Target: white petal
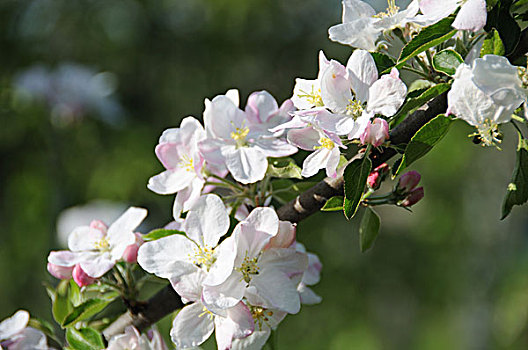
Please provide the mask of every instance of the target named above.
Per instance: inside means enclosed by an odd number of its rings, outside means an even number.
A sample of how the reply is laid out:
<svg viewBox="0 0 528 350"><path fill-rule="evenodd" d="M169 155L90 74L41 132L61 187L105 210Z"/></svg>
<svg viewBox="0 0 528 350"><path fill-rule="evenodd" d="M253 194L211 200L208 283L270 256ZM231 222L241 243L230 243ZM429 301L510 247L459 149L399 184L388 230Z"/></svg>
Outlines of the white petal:
<svg viewBox="0 0 528 350"><path fill-rule="evenodd" d="M105 234L98 229L87 226L81 226L76 228L72 232L68 237L68 246L71 251L79 251L90 250L95 249L96 244L105 237Z"/></svg>
<svg viewBox="0 0 528 350"><path fill-rule="evenodd" d="M251 335L245 338L233 340L232 346L231 350L261 350L266 343L271 333L269 327L264 327L263 325L262 330L258 330L254 331Z"/></svg>
<svg viewBox="0 0 528 350"><path fill-rule="evenodd" d="M49 349L47 345L47 339L44 333L39 330L29 327L22 332L20 339L16 343L9 347L9 350L47 350Z"/></svg>
<svg viewBox="0 0 528 350"><path fill-rule="evenodd" d="M254 183L264 178L268 165L266 157L261 151L255 148L247 147L243 147L236 149L233 147L224 147L221 151L226 160L226 165L228 169L233 176L235 180L244 184Z"/></svg>
<svg viewBox="0 0 528 350"><path fill-rule="evenodd" d="M183 298L190 301L199 301L201 297L202 289L202 283L206 276L206 273L202 270L196 267L195 272L181 276L177 282L172 284L175 291Z"/></svg>
<svg viewBox="0 0 528 350"><path fill-rule="evenodd" d="M207 314L200 316L203 312L203 305L198 302L184 307L177 315L173 322L172 328L170 332L171 338L176 345L178 349L184 349L198 346L210 337L214 330L214 324L212 319Z"/></svg>
<svg viewBox="0 0 528 350"><path fill-rule="evenodd" d="M344 113L349 102L352 98L350 82L346 79L346 68L337 61L332 60L323 73L320 81L321 87L321 97L325 106L336 113Z"/></svg>
<svg viewBox="0 0 528 350"><path fill-rule="evenodd" d="M294 106L300 110L310 109L310 108L315 106L314 101L314 96L320 96L320 87L319 80L308 80L297 78L295 81L296 83L294 87L293 95L291 98L294 104Z"/></svg>
<svg viewBox="0 0 528 350"><path fill-rule="evenodd" d="M236 306L227 310L227 317L215 317L215 333L218 349L230 349L233 338L242 338L251 334L254 330L255 326L253 318L247 306L243 302L239 302Z"/></svg>
<svg viewBox="0 0 528 350"><path fill-rule="evenodd" d="M288 221L279 221L279 229L277 234L272 238L268 244L265 249L276 248L287 248L291 246L295 242L296 234L296 225L291 223Z"/></svg>
<svg viewBox="0 0 528 350"><path fill-rule="evenodd" d="M268 269L273 269L278 270L290 276L296 274L304 273L308 266L308 255L291 248L274 248L264 251L264 252L259 260L259 266L264 266Z"/></svg>
<svg viewBox="0 0 528 350"><path fill-rule="evenodd" d="M345 0L342 2L343 10L343 14L342 19L343 23L352 21L356 20L360 18L369 17L373 17L376 13L373 7L366 2L358 0Z"/></svg>
<svg viewBox="0 0 528 350"><path fill-rule="evenodd" d="M301 303L307 305L314 305L319 303L322 301L322 297L318 295L311 289L304 284L301 283L298 288L299 296L300 294Z"/></svg>
<svg viewBox="0 0 528 350"><path fill-rule="evenodd" d="M257 92L253 92L248 98L248 99L245 111L249 118L261 123L267 122L270 116L279 109L279 107L275 99L269 92L265 91L261 91Z"/></svg>
<svg viewBox="0 0 528 350"><path fill-rule="evenodd" d="M98 254L96 253L89 259L80 262L80 265L83 271L89 276L93 278L98 278L102 276L111 269L112 269L115 264L115 260L111 258L110 253L106 253Z"/></svg>
<svg viewBox="0 0 528 350"><path fill-rule="evenodd" d="M349 71L349 79L356 97L360 102L364 102L368 100L368 91L370 87L378 78L378 71L372 55L368 52L364 50L358 49L352 53L347 63L347 68Z"/></svg>
<svg viewBox="0 0 528 350"><path fill-rule="evenodd" d="M251 279L250 285L256 287L258 294L268 301L267 308L277 308L292 314L299 312L300 308L300 298L296 288L285 274L277 270L265 269Z"/></svg>
<svg viewBox="0 0 528 350"><path fill-rule="evenodd" d="M75 265L84 260L86 256L85 252L74 252L67 250L61 251L50 251L48 258L48 262L55 265L66 267L71 267Z"/></svg>
<svg viewBox="0 0 528 350"><path fill-rule="evenodd" d="M326 175L329 177L336 178L337 176L337 168L339 164L340 158L340 151L338 147L334 147L331 151L330 156L327 161L325 169L326 171Z"/></svg>
<svg viewBox="0 0 528 350"><path fill-rule="evenodd" d="M245 113L238 108L229 97L222 95L215 97L212 101L208 102L206 100L206 107L204 113L204 122L208 136L216 138L230 139L232 130L233 132L233 125L236 127L241 127L245 119Z"/></svg>
<svg viewBox="0 0 528 350"><path fill-rule="evenodd" d="M362 18L350 22L336 25L329 28L329 36L330 40L354 47L370 51L376 51L376 42L381 32L380 29L375 28L374 24L377 19L369 18Z"/></svg>
<svg viewBox="0 0 528 350"><path fill-rule="evenodd" d="M235 306L238 302L242 300L246 288L246 284L241 273L236 271L234 271L222 284L215 286L210 286L204 285L202 295L202 302L207 306L211 305L212 308L226 309Z"/></svg>
<svg viewBox="0 0 528 350"><path fill-rule="evenodd" d="M0 324L0 341L8 339L17 334L23 331L27 325L30 317L28 312L24 310L19 310L10 317L4 320Z"/></svg>
<svg viewBox="0 0 528 350"><path fill-rule="evenodd" d="M187 211L191 208L199 197L201 193L204 186L204 181L199 178L195 178L188 187L182 190L177 193L173 207L173 217L176 219L180 218L182 212Z"/></svg>
<svg viewBox="0 0 528 350"><path fill-rule="evenodd" d="M485 0L467 0L462 6L456 17L454 22L452 24L453 27L459 30L468 30L476 32L484 28L487 19L486 2Z"/></svg>
<svg viewBox="0 0 528 350"><path fill-rule="evenodd" d="M391 72L391 74L384 75L371 86L369 90L369 98L367 108L370 111L381 114L388 117L393 116L404 102L407 91L405 84Z"/></svg>
<svg viewBox="0 0 528 350"><path fill-rule="evenodd" d="M135 207L131 207L126 211L108 228L108 232L107 234L110 241L114 235L119 235L124 232L131 232L137 228L145 218L147 215L147 209Z"/></svg>
<svg viewBox="0 0 528 350"><path fill-rule="evenodd" d="M266 207L256 207L243 222L244 222L252 226L255 230L265 232L273 236L277 233L279 226L279 221L278 217L276 213L272 208Z"/></svg>
<svg viewBox="0 0 528 350"><path fill-rule="evenodd" d="M374 115L372 112L364 112L355 122L354 127L347 137L350 139L355 139L360 138L360 137L366 129L368 125L370 120Z"/></svg>
<svg viewBox="0 0 528 350"><path fill-rule="evenodd" d="M319 145L319 140L321 137L320 133L312 127L308 127L306 128L289 130L287 136L288 141L292 144L304 150L314 150L314 147Z"/></svg>
<svg viewBox="0 0 528 350"><path fill-rule="evenodd" d="M192 181L196 178L196 173L193 171L189 171L183 168L178 167L173 169L165 171L161 173L150 178L147 187L152 191L159 194L172 194L177 192L189 186Z"/></svg>
<svg viewBox="0 0 528 350"><path fill-rule="evenodd" d="M233 270L235 258L237 253L235 238L231 236L227 238L215 249L216 259L215 263L211 267L203 284L213 286L218 285L224 282L231 274Z"/></svg>
<svg viewBox="0 0 528 350"><path fill-rule="evenodd" d="M234 105L238 107L240 104L239 100L240 102L239 91L236 89L231 89L226 92L225 96L230 99L233 103Z"/></svg>
<svg viewBox="0 0 528 350"><path fill-rule="evenodd" d="M190 210L185 220L183 229L187 236L203 247L214 248L220 239L227 231L229 227L229 218L228 213L221 199L216 195L210 194L202 196L198 199Z"/></svg>
<svg viewBox="0 0 528 350"><path fill-rule="evenodd" d="M242 260L246 256L250 258L257 257L277 231L271 232L269 233L264 231L256 230L254 226L243 221L237 225L233 234L237 243L237 257L235 260L235 265L238 265ZM234 267L240 267L239 265Z"/></svg>
<svg viewBox="0 0 528 350"><path fill-rule="evenodd" d="M308 267L303 276L302 281L304 283L307 285L313 285L318 283L320 279L320 273L322 268L322 264L317 255L311 253L307 253L308 257Z"/></svg>
<svg viewBox="0 0 528 350"><path fill-rule="evenodd" d="M298 151L297 147L290 144L284 139L272 138L261 138L256 140L254 144L256 148L260 150L266 157L274 157L278 158L292 155Z"/></svg>
<svg viewBox="0 0 528 350"><path fill-rule="evenodd" d="M331 155L331 150L325 148L321 148L312 153L306 157L303 163L303 168L301 174L304 177L310 177L316 174L320 169L325 168L329 158Z"/></svg>
<svg viewBox="0 0 528 350"><path fill-rule="evenodd" d="M453 13L458 8L460 0L444 0L440 1L436 0L420 0L419 3L421 12L425 17L427 23L423 23L426 25L429 25L437 22Z"/></svg>
<svg viewBox="0 0 528 350"><path fill-rule="evenodd" d="M197 246L186 237L180 234L176 234L153 241L144 243L139 249L138 254L138 263L144 270L163 278L172 278L176 279L180 276L188 273L193 272L194 268L190 257L194 255Z"/></svg>

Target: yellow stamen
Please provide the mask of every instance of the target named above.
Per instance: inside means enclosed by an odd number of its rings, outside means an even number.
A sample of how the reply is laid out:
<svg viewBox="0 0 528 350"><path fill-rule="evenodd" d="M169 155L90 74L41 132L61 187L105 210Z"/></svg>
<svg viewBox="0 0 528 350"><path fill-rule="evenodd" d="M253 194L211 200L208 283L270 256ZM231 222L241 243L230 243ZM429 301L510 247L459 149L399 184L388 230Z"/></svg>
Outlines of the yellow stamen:
<svg viewBox="0 0 528 350"><path fill-rule="evenodd" d="M335 147L335 143L331 140L330 139L325 137L321 137L319 141L320 146L315 146L314 149L321 149L323 148L332 149Z"/></svg>
<svg viewBox="0 0 528 350"><path fill-rule="evenodd" d="M382 18L392 16L399 12L399 8L400 7L396 6L396 1L394 0L388 0L388 6L386 12L381 12L373 16L375 18Z"/></svg>
<svg viewBox="0 0 528 350"><path fill-rule="evenodd" d="M260 306L251 306L250 304L250 311L252 315L252 317L254 321L258 326L260 331L262 330L262 326L263 324L267 324L269 321L269 317L273 316L273 312L272 311L267 309Z"/></svg>
<svg viewBox="0 0 528 350"><path fill-rule="evenodd" d="M208 310L204 305L203 308L203 312L198 316L200 317L204 316L204 315L208 317L209 319L213 320L214 316L212 312Z"/></svg>
<svg viewBox="0 0 528 350"><path fill-rule="evenodd" d="M191 172L194 171L194 167L193 160L190 156L184 155L180 158L179 166L187 171Z"/></svg>
<svg viewBox="0 0 528 350"><path fill-rule="evenodd" d="M246 251L246 255L240 267L235 268L235 270L241 272L243 276L243 280L247 283L251 282L252 275L255 275L259 273L259 268L257 264L258 260L258 257L255 257L251 258L247 256L247 252Z"/></svg>
<svg viewBox="0 0 528 350"><path fill-rule="evenodd" d="M494 146L500 150L498 146L502 141L502 134L499 132L497 123L493 122L489 119L485 119L483 123L477 127L477 132L468 136L471 137L477 136L481 141L483 147L488 146Z"/></svg>
<svg viewBox="0 0 528 350"><path fill-rule="evenodd" d="M347 115L351 115L354 119L357 119L363 113L364 109L362 104L361 101L350 99L348 104L346 108L346 113Z"/></svg>
<svg viewBox="0 0 528 350"><path fill-rule="evenodd" d="M95 249L102 250L107 250L110 246L110 245L106 237L103 237L103 238L94 244Z"/></svg>
<svg viewBox="0 0 528 350"><path fill-rule="evenodd" d="M319 89L315 91L314 90L313 85L312 88L311 92L307 92L302 90L299 91L303 94L300 94L296 95L300 98L304 98L312 105L316 107L320 107L324 106L321 95L321 90Z"/></svg>
<svg viewBox="0 0 528 350"><path fill-rule="evenodd" d="M214 249L207 247L198 247L194 249L193 255L189 254L189 258L191 262L199 267L205 268L207 272L214 263L216 259L214 255Z"/></svg>

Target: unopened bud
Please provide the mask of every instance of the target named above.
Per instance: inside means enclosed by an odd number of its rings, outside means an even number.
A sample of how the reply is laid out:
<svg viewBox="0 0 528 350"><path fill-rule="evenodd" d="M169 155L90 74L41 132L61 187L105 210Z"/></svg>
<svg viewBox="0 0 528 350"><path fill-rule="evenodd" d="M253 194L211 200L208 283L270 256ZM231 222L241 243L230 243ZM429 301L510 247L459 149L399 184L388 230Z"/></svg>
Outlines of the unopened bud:
<svg viewBox="0 0 528 350"><path fill-rule="evenodd" d="M63 279L70 279L72 276L72 272L74 268L73 266L69 267L61 266L50 263L47 264L47 269L50 274L55 277L62 280Z"/></svg>
<svg viewBox="0 0 528 350"><path fill-rule="evenodd" d="M399 204L404 207L408 207L413 205L420 201L424 196L424 190L422 186L411 191L407 197Z"/></svg>
<svg viewBox="0 0 528 350"><path fill-rule="evenodd" d="M409 171L401 176L397 185L396 191L403 193L408 193L412 191L418 184L420 182L421 176L417 171Z"/></svg>
<svg viewBox="0 0 528 350"><path fill-rule="evenodd" d="M389 172L389 167L387 163L383 163L372 171L369 175L367 179L367 184L370 189L377 190L388 174Z"/></svg>
<svg viewBox="0 0 528 350"><path fill-rule="evenodd" d="M91 277L85 273L83 269L81 268L80 264L76 264L74 268L72 274L73 279L79 287L82 287L90 285L94 283L96 279Z"/></svg>
<svg viewBox="0 0 528 350"><path fill-rule="evenodd" d="M144 242L140 233L135 233L136 238L136 242L127 246L123 254L122 258L125 262L130 263L136 263L137 261L137 256L139 248Z"/></svg>
<svg viewBox="0 0 528 350"><path fill-rule="evenodd" d="M383 119L379 118L375 118L372 122L370 120L367 126L360 138L361 143L364 144L370 143L375 147L381 146L389 137L389 126L387 122Z"/></svg>

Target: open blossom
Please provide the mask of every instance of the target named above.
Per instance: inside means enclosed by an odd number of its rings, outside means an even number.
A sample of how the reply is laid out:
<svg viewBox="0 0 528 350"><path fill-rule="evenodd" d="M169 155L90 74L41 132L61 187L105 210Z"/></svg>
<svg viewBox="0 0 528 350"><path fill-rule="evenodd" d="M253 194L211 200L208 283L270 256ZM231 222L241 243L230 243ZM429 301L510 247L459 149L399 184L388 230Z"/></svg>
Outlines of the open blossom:
<svg viewBox="0 0 528 350"><path fill-rule="evenodd" d="M201 196L190 209L181 228L187 235L176 234L143 244L140 248L138 254L138 263L143 269L160 277L169 279L173 284L178 282L182 276L195 272L195 268L198 267L208 271L218 255L226 244L217 247L220 238L226 234L229 228L229 219L228 212L219 196L212 194ZM222 265L217 267L221 269Z"/></svg>
<svg viewBox="0 0 528 350"><path fill-rule="evenodd" d="M112 337L109 342L106 350L166 350L167 348L158 330L149 331L149 334L141 334L133 325L126 328L124 333Z"/></svg>
<svg viewBox="0 0 528 350"><path fill-rule="evenodd" d="M272 247L265 249L270 240L279 233L279 220L274 209L260 207L253 210L247 218L236 226L233 233L231 245L233 249L225 250L223 254L219 254L215 265L226 267L231 267L229 275L225 273L225 269L211 269L204 283L203 302L208 307L224 309L235 306L244 296L248 287L254 287L256 293L266 302L263 306L280 309L289 313L297 313L300 308L300 300L297 290L297 284L292 280L293 276L301 275L307 268L307 259L306 254L301 253L292 248L276 248Z"/></svg>
<svg viewBox="0 0 528 350"><path fill-rule="evenodd" d="M329 34L330 40L354 47L370 51L375 51L377 47L377 40L384 31L404 27L407 23L411 22L418 11L418 4L416 0L411 3L405 10L400 11L396 5L394 0L388 0L388 7L386 12L378 13L366 2L358 0L343 0L343 8L342 23L329 28Z"/></svg>
<svg viewBox="0 0 528 350"><path fill-rule="evenodd" d="M279 110L273 97L264 91L252 95L248 102L247 113L238 108L239 99L237 90L231 90L225 95L216 96L212 101L206 100L205 104L204 121L208 138L200 143L200 149L208 163L221 167L226 167L235 179L244 184L253 183L264 178L268 165L267 157L281 157L291 155L297 151L295 147L287 143L285 139L272 135L269 129L283 122L287 114ZM288 105L283 108L288 110Z"/></svg>
<svg viewBox="0 0 528 350"><path fill-rule="evenodd" d="M24 310L19 310L12 316L0 322L0 349L13 350L25 350L29 349L40 350L45 350L49 349L46 337L44 333L34 328L28 327L28 323L30 317L28 312Z"/></svg>
<svg viewBox="0 0 528 350"><path fill-rule="evenodd" d="M123 214L111 225L107 228L105 224L100 221L94 221L88 226L81 226L76 228L70 235L68 241L69 250L59 251L51 251L48 257L48 262L54 265L65 267L72 267L79 265L78 275L79 281L82 275L81 271L91 278L99 278L112 268L118 260L122 259L124 253L128 246L136 242L136 236L133 231L143 220L147 214L147 210L142 208L131 207Z"/></svg>
<svg viewBox="0 0 528 350"><path fill-rule="evenodd" d="M161 162L167 170L149 179L148 188L159 194L170 194L177 193L174 205L174 217L179 217L182 210L186 211L200 195L205 182L203 175L205 161L198 148L198 143L205 139L206 135L205 131L199 121L192 117L186 117L181 123L180 127L171 129L165 130L160 138L159 143L156 147L156 154Z"/></svg>
<svg viewBox="0 0 528 350"><path fill-rule="evenodd" d="M486 0L468 0L464 1L458 0L420 0L419 5L422 15L419 15L412 21L418 24L426 26L433 24L452 14L460 7L460 10L451 26L459 30L468 30L476 32L484 28L487 19Z"/></svg>
<svg viewBox="0 0 528 350"><path fill-rule="evenodd" d="M500 142L498 125L510 121L512 113L526 100L526 91L522 87L522 82L519 77L517 67L511 65L506 58L493 55L487 55L474 61L471 65L461 64L457 69L452 87L448 94L448 107L447 114L452 114L477 128L478 135L484 145L492 145Z"/></svg>

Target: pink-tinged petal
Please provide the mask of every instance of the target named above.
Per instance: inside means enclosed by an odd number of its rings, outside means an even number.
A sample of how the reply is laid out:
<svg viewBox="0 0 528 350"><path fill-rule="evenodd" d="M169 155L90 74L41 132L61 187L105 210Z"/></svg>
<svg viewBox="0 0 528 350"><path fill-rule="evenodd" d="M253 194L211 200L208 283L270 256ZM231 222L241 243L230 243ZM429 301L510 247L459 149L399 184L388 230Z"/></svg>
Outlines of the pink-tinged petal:
<svg viewBox="0 0 528 350"><path fill-rule="evenodd" d="M204 188L204 181L199 178L195 178L188 187L182 190L177 193L173 207L173 218L179 218L182 212L188 211L194 204L199 197L201 193Z"/></svg>
<svg viewBox="0 0 528 350"><path fill-rule="evenodd" d="M214 330L214 323L211 317L207 314L200 316L204 312L202 303L196 302L183 308L177 315L173 322L172 328L170 332L171 338L178 349L183 349L197 347L210 337Z"/></svg>
<svg viewBox="0 0 528 350"><path fill-rule="evenodd" d="M309 155L305 159L303 163L303 168L301 174L304 177L310 177L316 174L320 169L325 168L328 161L331 155L331 150L326 148L320 148L314 152Z"/></svg>
<svg viewBox="0 0 528 350"><path fill-rule="evenodd" d="M260 138L254 142L254 147L258 149L267 157L274 157L278 158L293 155L298 151L297 147L290 144L285 140L276 138Z"/></svg>
<svg viewBox="0 0 528 350"><path fill-rule="evenodd" d="M369 98L367 106L368 111L375 113L381 114L387 117L394 115L404 102L407 92L407 88L400 78L395 78L392 73L389 75L384 75L371 86L369 90Z"/></svg>
<svg viewBox="0 0 528 350"><path fill-rule="evenodd" d="M297 289L299 293L301 301L302 304L307 305L314 305L319 303L322 301L322 297L318 295L311 289L304 284L302 282L298 287Z"/></svg>
<svg viewBox="0 0 528 350"><path fill-rule="evenodd" d="M30 327L26 327L20 335L20 339L16 341L16 343L8 347L8 350L27 350L31 349L38 350L48 350L47 341L46 335L42 332L36 329Z"/></svg>
<svg viewBox="0 0 528 350"><path fill-rule="evenodd" d="M306 127L308 128L289 130L288 133L287 138L290 143L304 150L314 150L314 146L315 147L319 145L319 140L321 137L320 133L312 127Z"/></svg>
<svg viewBox="0 0 528 350"><path fill-rule="evenodd" d="M241 147L237 149L234 147L223 147L221 151L226 160L226 166L236 181L245 184L253 183L261 180L264 178L268 165L266 157L259 149L248 147Z"/></svg>
<svg viewBox="0 0 528 350"><path fill-rule="evenodd" d="M48 257L48 262L54 265L73 268L74 265L85 259L86 259L87 255L81 252L73 252L66 250L60 251L51 251Z"/></svg>
<svg viewBox="0 0 528 350"><path fill-rule="evenodd" d="M269 131L274 133L288 129L292 129L303 128L307 126L307 123L300 118L300 117L296 115L289 121L279 125L273 128L269 129Z"/></svg>
<svg viewBox="0 0 528 350"><path fill-rule="evenodd" d="M467 0L462 6L456 17L454 22L452 24L453 27L459 30L468 30L476 32L484 28L487 19L486 2L485 0Z"/></svg>
<svg viewBox="0 0 528 350"><path fill-rule="evenodd" d="M212 171L213 170L221 170L225 169L225 159L221 153L221 147L226 144L220 140L216 139L206 139L199 142L198 145L200 152L204 158L208 167L209 168L213 167Z"/></svg>
<svg viewBox="0 0 528 350"><path fill-rule="evenodd" d="M455 12L459 5L460 0L445 0L441 1L435 0L419 0L419 6L422 13L426 18L428 22L426 25L433 24Z"/></svg>
<svg viewBox="0 0 528 350"><path fill-rule="evenodd" d="M360 102L364 102L368 100L368 94L370 86L378 79L378 71L372 55L367 51L359 49L354 51L351 55L346 66L349 72L349 79L356 97Z"/></svg>
<svg viewBox="0 0 528 350"><path fill-rule="evenodd" d="M189 144L184 144L180 142L178 143L168 143L158 144L155 149L155 152L158 158L165 168L169 170L179 167L182 157L188 153L189 153Z"/></svg>
<svg viewBox="0 0 528 350"><path fill-rule="evenodd" d="M0 322L0 340L8 339L22 332L27 325L30 317L28 312L24 310L19 310L14 314L10 317Z"/></svg>
<svg viewBox="0 0 528 350"><path fill-rule="evenodd" d="M68 237L68 246L70 250L74 252L79 251L91 250L95 249L97 243L101 241L105 236L105 234L99 230L88 226L81 226L76 228L72 232Z"/></svg>
<svg viewBox="0 0 528 350"><path fill-rule="evenodd" d="M247 104L245 109L248 119L257 123L263 123L267 122L270 116L279 109L279 107L276 101L270 93L266 91L259 91L257 92L253 92L248 98Z"/></svg>
<svg viewBox="0 0 528 350"><path fill-rule="evenodd" d="M236 306L227 310L227 317L215 317L215 332L218 349L231 349L232 340L236 338L243 338L249 336L254 331L255 327L254 320L248 307L243 302L239 302Z"/></svg>
<svg viewBox="0 0 528 350"><path fill-rule="evenodd" d="M267 122L268 128L272 128L287 122L293 119L291 115L296 109L291 99L286 99L282 104L279 109L270 115Z"/></svg>
<svg viewBox="0 0 528 350"><path fill-rule="evenodd" d="M361 49L369 51L375 51L377 47L376 42L382 31L374 26L377 19L371 18L361 18L354 21L337 25L330 27L328 31L330 40Z"/></svg>
<svg viewBox="0 0 528 350"><path fill-rule="evenodd" d="M185 220L183 229L187 236L203 247L215 248L222 236L226 234L230 224L228 213L222 200L216 194L209 194L200 197L190 210Z"/></svg>
<svg viewBox="0 0 528 350"><path fill-rule="evenodd" d="M61 279L70 279L72 276L73 267L68 267L57 265L50 263L47 264L47 269L50 274L56 278Z"/></svg>
<svg viewBox="0 0 528 350"><path fill-rule="evenodd" d="M237 271L234 271L222 284L215 286L204 285L202 293L202 301L207 308L210 305L212 309L227 309L235 306L238 302L242 300L246 288L246 284L241 273Z"/></svg>
<svg viewBox="0 0 528 350"><path fill-rule="evenodd" d="M346 112L346 108L352 98L351 87L350 83L346 77L347 73L346 68L338 62L332 59L330 63L323 73L320 81L321 87L321 96L324 106L337 113L342 113Z"/></svg>
<svg viewBox="0 0 528 350"><path fill-rule="evenodd" d="M303 276L302 282L307 285L312 285L317 284L320 280L320 273L322 269L322 264L318 256L312 253L307 253L308 257L308 267Z"/></svg>
<svg viewBox="0 0 528 350"><path fill-rule="evenodd" d="M337 168L339 164L340 158L340 152L338 147L334 147L331 151L327 162L325 168L327 177L336 178L337 176Z"/></svg>
<svg viewBox="0 0 528 350"><path fill-rule="evenodd" d="M266 207L259 207L255 208L243 222L247 224L252 226L255 230L265 232L273 236L278 232L279 226L279 221L278 217L276 213L272 208Z"/></svg>
<svg viewBox="0 0 528 350"><path fill-rule="evenodd" d="M347 115L343 114L338 114L330 113L327 109L322 109L314 115L313 123L317 125L320 128L327 132L333 133L337 135L345 135L349 133L353 127L354 123L354 119Z"/></svg>
<svg viewBox="0 0 528 350"><path fill-rule="evenodd" d="M280 271L272 269L265 269L253 277L250 284L256 288L259 295L267 301L266 307L271 308L276 308L292 314L299 312L300 308L300 299L296 288L285 274Z"/></svg>
<svg viewBox="0 0 528 350"><path fill-rule="evenodd" d="M289 276L305 272L308 267L308 257L306 253L299 252L292 248L274 248L265 251L259 260L259 265L266 269L272 269L280 271Z"/></svg>
<svg viewBox="0 0 528 350"><path fill-rule="evenodd" d="M194 267L191 258L197 248L195 244L186 237L180 234L176 234L153 241L144 243L140 248L138 252L138 263L147 272L152 273L162 278L172 278L176 279L185 274L193 272Z"/></svg>
<svg viewBox="0 0 528 350"><path fill-rule="evenodd" d="M92 220L89 226L100 231L105 234L107 233L108 228L106 224L100 220Z"/></svg>
<svg viewBox="0 0 528 350"><path fill-rule="evenodd" d="M167 170L157 175L150 178L147 187L152 191L159 194L172 194L177 192L185 188L190 185L197 175L194 171L188 171L187 169L178 167L171 170Z"/></svg>
<svg viewBox="0 0 528 350"><path fill-rule="evenodd" d="M259 350L263 348L267 341L271 333L270 328L263 326L261 330L255 330L252 334L245 338L239 339L233 339L231 350Z"/></svg>
<svg viewBox="0 0 528 350"><path fill-rule="evenodd" d="M387 122L383 119L379 118L375 118L371 123L370 121L364 132L361 136L360 139L363 144L369 143L375 147L381 146L385 141L389 139L389 126Z"/></svg>
<svg viewBox="0 0 528 350"><path fill-rule="evenodd" d="M236 106L231 99L226 96L221 95L215 97L212 101L208 102L206 100L206 107L204 113L204 121L207 133L209 137L227 139L231 139L231 132L233 131L233 127L241 127L246 119L245 113Z"/></svg>
<svg viewBox="0 0 528 350"><path fill-rule="evenodd" d="M98 278L102 276L111 269L112 269L115 264L115 260L111 259L110 253L104 253L100 254L95 254L91 259L80 262L77 266L80 266L86 275L93 278ZM75 268L73 273L75 276Z"/></svg>
<svg viewBox="0 0 528 350"><path fill-rule="evenodd" d="M87 286L92 284L97 280L94 278L85 273L80 264L77 264L73 269L72 273L72 277L76 284L80 287L81 287Z"/></svg>
<svg viewBox="0 0 528 350"><path fill-rule="evenodd" d="M223 283L232 273L237 252L236 243L234 238L235 237L231 236L227 238L215 249L216 259L215 263L212 265L207 276L203 282L204 285L214 286Z"/></svg>
<svg viewBox="0 0 528 350"><path fill-rule="evenodd" d="M241 263L245 256L252 258L258 256L261 251L265 247L276 232L272 233L256 230L254 226L242 222L237 225L234 234L237 246L237 257L235 260L235 268L239 268Z"/></svg>
<svg viewBox="0 0 528 350"><path fill-rule="evenodd" d="M353 130L349 133L348 138L351 139L358 139L364 132L369 124L370 120L374 115L373 113L365 112L356 120Z"/></svg>
<svg viewBox="0 0 528 350"><path fill-rule="evenodd" d="M278 234L271 238L270 242L268 243L264 249L277 248L287 248L291 246L295 242L296 234L296 224L293 224L288 221L279 221L279 227Z"/></svg>
<svg viewBox="0 0 528 350"><path fill-rule="evenodd" d="M201 300L202 288L202 283L206 277L206 273L202 270L197 267L194 272L180 277L178 281L172 284L175 291L185 300L194 302Z"/></svg>

